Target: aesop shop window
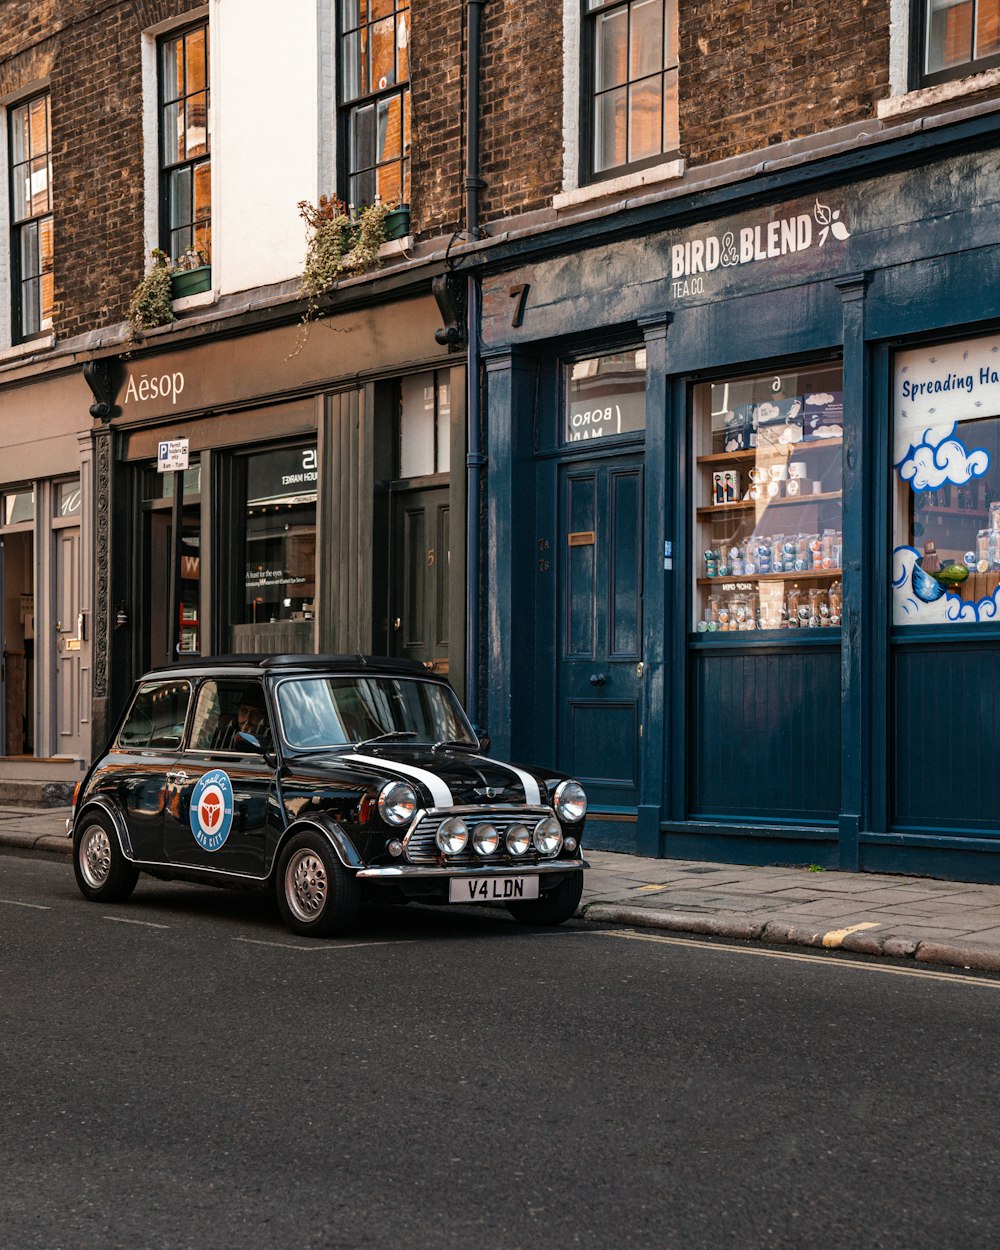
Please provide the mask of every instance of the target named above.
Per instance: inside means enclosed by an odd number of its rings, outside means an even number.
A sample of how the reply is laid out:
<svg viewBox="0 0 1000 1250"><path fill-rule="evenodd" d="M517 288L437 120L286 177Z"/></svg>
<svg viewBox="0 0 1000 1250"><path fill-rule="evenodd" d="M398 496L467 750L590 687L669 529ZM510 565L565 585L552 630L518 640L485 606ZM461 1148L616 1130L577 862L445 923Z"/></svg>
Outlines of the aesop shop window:
<svg viewBox="0 0 1000 1250"><path fill-rule="evenodd" d="M244 534L244 571L242 601L237 604L238 619L232 625L232 648L234 652L309 652L313 650L316 567L316 507L318 474L316 444L273 449L246 457L243 463L245 487L243 514Z"/></svg>

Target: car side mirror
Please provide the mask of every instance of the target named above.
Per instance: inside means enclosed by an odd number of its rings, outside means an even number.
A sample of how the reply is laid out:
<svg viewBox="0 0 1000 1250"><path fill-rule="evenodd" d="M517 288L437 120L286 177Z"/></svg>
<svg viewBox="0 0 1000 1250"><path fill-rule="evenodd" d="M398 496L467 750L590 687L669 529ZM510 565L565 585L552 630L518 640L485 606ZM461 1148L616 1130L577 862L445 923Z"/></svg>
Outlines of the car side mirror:
<svg viewBox="0 0 1000 1250"><path fill-rule="evenodd" d="M233 745L257 754L264 755L265 751L262 743L256 736L248 732L238 731L233 738Z"/></svg>
<svg viewBox="0 0 1000 1250"><path fill-rule="evenodd" d="M481 753L488 753L490 749L491 741L489 734L485 733L478 733L479 749Z"/></svg>

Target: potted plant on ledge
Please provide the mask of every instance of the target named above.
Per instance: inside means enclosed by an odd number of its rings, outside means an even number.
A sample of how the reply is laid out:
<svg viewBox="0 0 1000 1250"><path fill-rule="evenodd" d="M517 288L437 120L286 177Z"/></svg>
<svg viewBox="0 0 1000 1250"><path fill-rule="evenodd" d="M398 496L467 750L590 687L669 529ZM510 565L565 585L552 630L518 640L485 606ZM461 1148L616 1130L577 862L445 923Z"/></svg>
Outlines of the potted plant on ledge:
<svg viewBox="0 0 1000 1250"><path fill-rule="evenodd" d="M174 300L205 292L211 290L211 267L205 260L203 254L190 246L173 267L171 273L171 295Z"/></svg>

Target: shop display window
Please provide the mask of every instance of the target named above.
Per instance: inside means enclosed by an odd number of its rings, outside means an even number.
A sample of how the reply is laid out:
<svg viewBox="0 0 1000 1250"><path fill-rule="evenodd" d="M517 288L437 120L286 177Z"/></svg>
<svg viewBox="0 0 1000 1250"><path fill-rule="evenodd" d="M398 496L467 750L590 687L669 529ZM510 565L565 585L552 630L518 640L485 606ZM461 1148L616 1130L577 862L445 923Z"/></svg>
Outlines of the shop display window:
<svg viewBox="0 0 1000 1250"><path fill-rule="evenodd" d="M561 441L570 443L643 431L646 424L646 348L636 348L574 361L566 366L564 415Z"/></svg>
<svg viewBox="0 0 1000 1250"><path fill-rule="evenodd" d="M1000 335L898 353L894 362L893 499L893 622L899 626L1000 620Z"/></svg>
<svg viewBox="0 0 1000 1250"><path fill-rule="evenodd" d="M318 474L316 445L274 449L249 456L246 469L245 588L243 625L312 622L316 585L316 507ZM303 627L303 635L311 638L311 627Z"/></svg>
<svg viewBox="0 0 1000 1250"><path fill-rule="evenodd" d="M399 478L408 479L448 472L450 465L451 390L448 371L438 371L413 375L402 379L400 385L400 401Z"/></svg>
<svg viewBox="0 0 1000 1250"><path fill-rule="evenodd" d="M694 388L695 508L693 568L693 628L700 633L835 628L841 621L843 545L842 503L843 394L841 365L829 364L700 384Z"/></svg>

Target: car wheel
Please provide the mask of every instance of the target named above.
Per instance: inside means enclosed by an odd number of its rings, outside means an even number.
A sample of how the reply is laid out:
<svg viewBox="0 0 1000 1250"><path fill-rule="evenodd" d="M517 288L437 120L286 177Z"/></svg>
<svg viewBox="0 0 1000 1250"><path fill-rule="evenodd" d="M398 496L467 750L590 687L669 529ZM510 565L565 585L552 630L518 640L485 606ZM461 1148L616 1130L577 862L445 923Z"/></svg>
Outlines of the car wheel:
<svg viewBox="0 0 1000 1250"><path fill-rule="evenodd" d="M122 902L132 894L140 873L124 856L109 818L99 813L87 813L74 833L74 869L77 882L82 894L93 902Z"/></svg>
<svg viewBox="0 0 1000 1250"><path fill-rule="evenodd" d="M312 832L304 832L293 837L282 852L276 876L277 899L282 918L288 928L303 936L324 937L343 932L353 925L359 908L360 892L355 876L345 870L323 837Z"/></svg>
<svg viewBox="0 0 1000 1250"><path fill-rule="evenodd" d="M561 924L573 916L578 908L583 893L583 872L578 870L571 873L550 891L537 899L506 903L507 909L517 921L524 924L553 926Z"/></svg>

